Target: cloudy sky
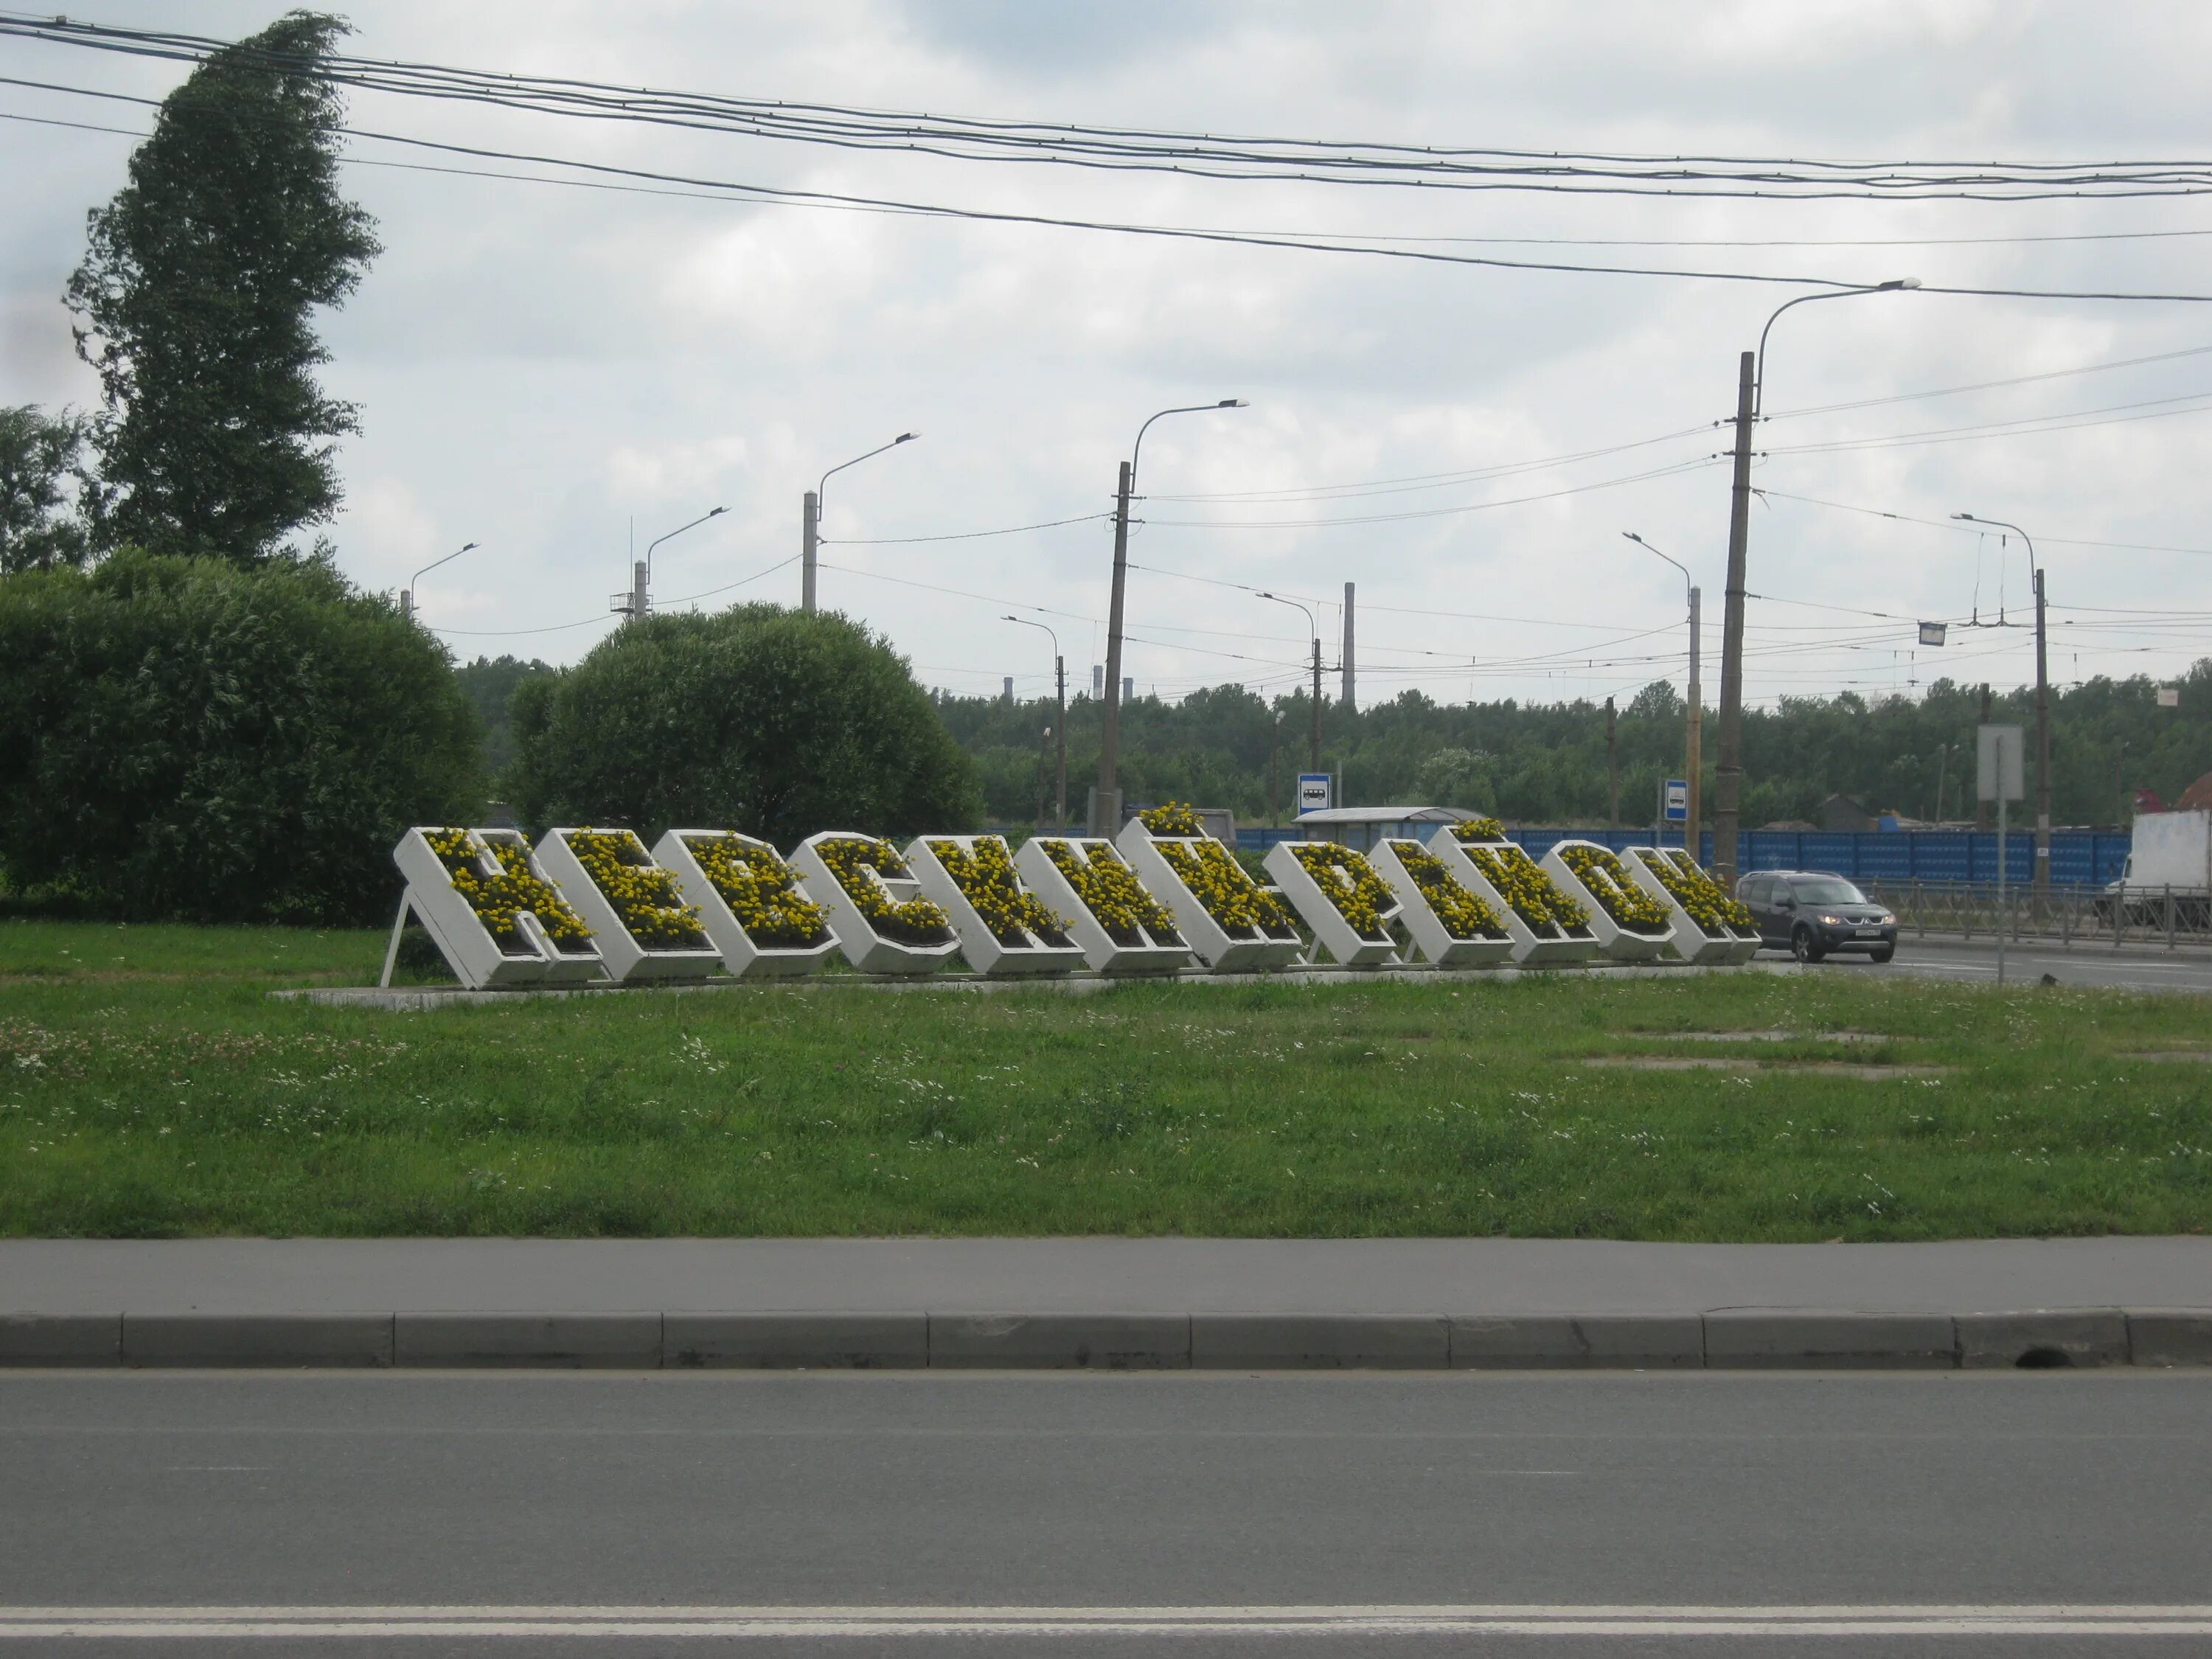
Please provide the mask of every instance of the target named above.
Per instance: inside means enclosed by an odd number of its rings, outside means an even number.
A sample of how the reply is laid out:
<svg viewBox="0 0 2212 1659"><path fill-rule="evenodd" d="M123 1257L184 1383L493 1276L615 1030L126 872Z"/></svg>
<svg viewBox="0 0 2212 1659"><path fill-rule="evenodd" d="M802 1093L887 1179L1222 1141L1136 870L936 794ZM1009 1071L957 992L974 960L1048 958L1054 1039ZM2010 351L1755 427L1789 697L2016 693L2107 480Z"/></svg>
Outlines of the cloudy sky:
<svg viewBox="0 0 2212 1659"><path fill-rule="evenodd" d="M1333 664L1344 583L1358 583L1360 696L1600 697L1684 672L1682 578L1620 535L1632 529L1687 565L1707 594L1705 696L1714 699L1729 486L1722 460L1740 353L1791 289L1666 277L1524 272L461 176L425 164L557 176L557 167L478 162L359 137L345 182L377 217L386 252L327 330L331 390L362 405L332 538L356 580L385 589L467 540L483 545L422 584L422 612L457 652L575 659L606 634L629 550L720 504L729 512L660 550L653 586L662 607L798 598L800 498L823 471L911 428L923 436L831 481L822 598L888 635L926 683L969 692L1049 687L1045 636L998 619L1013 607L1055 628L1078 687L1103 657L1114 476L1144 417L1164 407L1243 396L1250 408L1160 421L1143 447L1127 670L1164 696L1228 680L1277 689L1300 673L1309 624L1258 587L1313 600ZM2202 86L2212 13L2197 3L2069 6L1995 0L1643 5L1201 0L752 0L749 3L379 0L350 11L362 55L873 108L1299 137L1674 154L2042 161L2207 156ZM1910 618L2026 618L2026 551L1949 523L1958 510L2026 526L2049 572L2054 679L2173 672L2204 653L2212 617L2211 307L1894 294L1796 309L1773 330L1751 540L1750 697L2033 678L2032 634L1954 628L1942 650L1915 647ZM357 128L672 173L1009 212L1374 239L1459 253L1962 286L2212 293L2212 204L2184 198L2029 204L1685 201L1217 181L835 149L356 94ZM92 403L58 295L82 248L83 214L120 185L131 137L9 119L0 240L0 402ZM10 39L0 75L159 97L182 68ZM270 4L90 0L89 20L240 36L275 15ZM0 113L143 130L144 107L7 85Z"/></svg>

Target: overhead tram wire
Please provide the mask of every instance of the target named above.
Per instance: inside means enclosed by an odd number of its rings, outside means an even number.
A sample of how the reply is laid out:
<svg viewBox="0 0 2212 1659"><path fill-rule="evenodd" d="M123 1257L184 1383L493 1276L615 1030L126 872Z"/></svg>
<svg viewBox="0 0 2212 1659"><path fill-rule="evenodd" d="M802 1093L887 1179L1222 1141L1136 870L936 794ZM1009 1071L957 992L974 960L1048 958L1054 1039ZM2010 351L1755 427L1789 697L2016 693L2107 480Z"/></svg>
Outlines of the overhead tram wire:
<svg viewBox="0 0 2212 1659"><path fill-rule="evenodd" d="M1914 514L1763 487L1754 489L1753 494L1776 500L1794 501L1852 514L1943 530L1954 534L1982 535L1989 533L1979 526L1921 517ZM2156 552L2212 557L2212 547L2195 547L2171 544L2142 544L2042 534L2038 541L2054 545L2066 545L2119 550Z"/></svg>
<svg viewBox="0 0 2212 1659"><path fill-rule="evenodd" d="M0 33L134 56L199 64L218 52L355 88L607 121L622 121L848 149L897 150L966 160L1038 163L1227 179L1550 192L1882 199L2040 200L2062 198L2201 194L2212 190L2212 163L2193 159L2117 161L1998 162L1671 155L1181 133L1131 127L967 118L625 87L578 78L518 75L331 53L307 62L209 36L99 25L21 14L0 14Z"/></svg>
<svg viewBox="0 0 2212 1659"><path fill-rule="evenodd" d="M794 206L874 211L961 222L1054 228L1219 245L1261 247L1473 268L1553 274L1625 276L1853 291L1869 286L1864 282L1827 276L1546 260L1516 260L1397 246L1376 246L1234 231L956 207L830 191L798 190L440 141L343 126L343 136L477 158L567 168L599 175L728 193L732 199L754 199ZM2212 294L1992 288L1924 283L1916 291L1931 295L2160 303L2212 303ZM0 76L0 82L152 106L161 100L18 77ZM516 182L550 182L491 170L422 168Z"/></svg>

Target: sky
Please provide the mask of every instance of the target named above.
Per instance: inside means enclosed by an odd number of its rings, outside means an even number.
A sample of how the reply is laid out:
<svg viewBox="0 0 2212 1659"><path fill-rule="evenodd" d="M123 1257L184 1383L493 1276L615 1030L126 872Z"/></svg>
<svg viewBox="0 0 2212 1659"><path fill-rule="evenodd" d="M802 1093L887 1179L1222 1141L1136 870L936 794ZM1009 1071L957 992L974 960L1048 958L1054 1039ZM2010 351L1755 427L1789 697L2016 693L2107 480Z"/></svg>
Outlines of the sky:
<svg viewBox="0 0 2212 1659"><path fill-rule="evenodd" d="M1679 277L1518 271L457 175L453 165L574 179L556 167L480 162L365 137L349 140L344 187L374 215L386 250L325 331L329 391L361 405L362 429L339 447L345 504L325 530L354 580L387 591L467 541L481 544L419 583L419 613L455 653L574 661L610 633L634 548L723 506L654 554L657 608L799 601L801 497L825 471L910 429L921 435L830 481L820 597L885 635L925 684L968 694L1050 691L1054 644L1009 611L1054 629L1075 691L1103 659L1115 471L1156 410L1242 397L1249 408L1163 418L1144 440L1130 550L1126 669L1141 696L1235 682L1274 695L1298 682L1317 628L1334 694L1345 584L1356 583L1358 699L1601 699L1687 674L1685 577L1621 532L1676 558L1704 591L1704 698L1717 702L1736 361L1792 289ZM2186 3L2082 6L1955 0L1583 5L1284 0L762 0L750 3L381 1L349 10L361 55L868 108L1308 138L1668 154L2037 161L2204 156L2202 87L2212 10ZM1951 520L1960 511L2024 526L2047 573L2052 681L2175 673L2212 650L2211 305L1966 297L1903 291L1795 308L1772 329L1749 541L1746 697L1909 694L1937 678L2030 682L2033 653L2031 617L2027 549ZM1375 239L1468 254L1960 286L2212 294L2212 201L2178 198L2019 204L1634 199L1212 180L866 152L354 93L349 122L363 130L700 177L1010 212ZM84 215L121 185L132 137L37 121L145 130L144 106L0 84L8 185L0 200L0 404L95 404L59 295L83 251ZM184 67L0 38L0 76L159 98ZM82 19L237 38L276 14L236 0L94 0ZM1916 644L1921 619L1952 624L1942 648Z"/></svg>

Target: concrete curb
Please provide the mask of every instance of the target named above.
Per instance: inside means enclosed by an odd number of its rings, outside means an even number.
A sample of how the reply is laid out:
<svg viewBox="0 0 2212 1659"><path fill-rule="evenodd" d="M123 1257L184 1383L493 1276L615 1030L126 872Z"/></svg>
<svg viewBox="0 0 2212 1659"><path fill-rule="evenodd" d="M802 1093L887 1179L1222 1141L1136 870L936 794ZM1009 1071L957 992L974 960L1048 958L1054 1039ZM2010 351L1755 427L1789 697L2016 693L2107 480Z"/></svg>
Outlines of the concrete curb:
<svg viewBox="0 0 2212 1659"><path fill-rule="evenodd" d="M2102 1308L1930 1315L1809 1310L1720 1310L1701 1314L1386 1316L1317 1314L787 1313L0 1314L0 1369L16 1368L944 1369L1240 1370L1852 1370L2212 1366L2212 1309Z"/></svg>

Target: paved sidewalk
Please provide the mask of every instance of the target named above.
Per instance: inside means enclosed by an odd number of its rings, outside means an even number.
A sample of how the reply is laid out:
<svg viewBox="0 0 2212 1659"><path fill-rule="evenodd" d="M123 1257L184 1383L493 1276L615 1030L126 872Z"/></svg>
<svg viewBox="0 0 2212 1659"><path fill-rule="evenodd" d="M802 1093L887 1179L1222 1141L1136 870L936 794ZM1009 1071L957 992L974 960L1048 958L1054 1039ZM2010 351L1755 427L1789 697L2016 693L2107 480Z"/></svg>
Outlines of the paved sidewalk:
<svg viewBox="0 0 2212 1659"><path fill-rule="evenodd" d="M406 1311L633 1312L639 1310L739 1312L1267 1313L1409 1316L1486 1314L1682 1314L1751 1308L1954 1314L2009 1308L2212 1307L2212 1236L1866 1244L1716 1244L1502 1239L1240 1240L1188 1238L583 1240L447 1239L0 1240L0 1313L264 1314Z"/></svg>

